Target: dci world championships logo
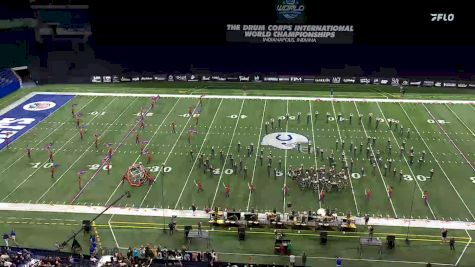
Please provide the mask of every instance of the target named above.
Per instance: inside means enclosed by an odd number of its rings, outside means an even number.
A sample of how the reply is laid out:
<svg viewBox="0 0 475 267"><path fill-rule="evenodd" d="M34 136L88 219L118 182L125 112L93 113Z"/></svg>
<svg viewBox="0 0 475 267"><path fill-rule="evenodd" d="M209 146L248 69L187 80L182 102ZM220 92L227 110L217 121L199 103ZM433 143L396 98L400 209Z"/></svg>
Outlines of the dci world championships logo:
<svg viewBox="0 0 475 267"><path fill-rule="evenodd" d="M303 22L303 18L305 9L305 5L303 4L303 0L277 0L276 10L279 22Z"/></svg>

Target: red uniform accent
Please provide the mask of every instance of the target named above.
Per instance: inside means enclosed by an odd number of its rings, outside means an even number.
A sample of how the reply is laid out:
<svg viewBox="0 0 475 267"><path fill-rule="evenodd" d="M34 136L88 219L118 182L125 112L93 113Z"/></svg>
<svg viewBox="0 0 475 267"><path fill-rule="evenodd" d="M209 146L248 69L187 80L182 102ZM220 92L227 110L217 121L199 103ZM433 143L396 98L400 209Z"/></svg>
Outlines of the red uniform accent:
<svg viewBox="0 0 475 267"><path fill-rule="evenodd" d="M325 191L322 190L320 193L320 200L323 205L324 203L325 195Z"/></svg>
<svg viewBox="0 0 475 267"><path fill-rule="evenodd" d="M139 135L137 132L135 135L135 141L137 145L140 141L139 136Z"/></svg>
<svg viewBox="0 0 475 267"><path fill-rule="evenodd" d="M198 192L203 191L203 186L201 181L198 181L197 186L197 188Z"/></svg>
<svg viewBox="0 0 475 267"><path fill-rule="evenodd" d="M429 195L428 191L424 191L423 195L424 201L425 204L428 205L428 201Z"/></svg>
<svg viewBox="0 0 475 267"><path fill-rule="evenodd" d="M76 117L76 124L78 128L80 125L80 118L78 117Z"/></svg>
<svg viewBox="0 0 475 267"><path fill-rule="evenodd" d="M152 154L153 153L149 152L147 154L147 164L149 164L152 160Z"/></svg>
<svg viewBox="0 0 475 267"><path fill-rule="evenodd" d="M80 134L80 139L83 140L84 136L84 130L81 128L79 132Z"/></svg>
<svg viewBox="0 0 475 267"><path fill-rule="evenodd" d="M108 176L110 173L110 165L111 167L110 162L108 162L107 165L107 170Z"/></svg>
<svg viewBox="0 0 475 267"><path fill-rule="evenodd" d="M113 153L112 148L109 148L108 155L109 155L109 159L113 158L112 157L112 151Z"/></svg>
<svg viewBox="0 0 475 267"><path fill-rule="evenodd" d="M284 193L287 197L289 190L289 189L287 185L286 184L283 188Z"/></svg>
<svg viewBox="0 0 475 267"><path fill-rule="evenodd" d="M251 193L255 192L255 187L253 183L249 184L248 183L248 187Z"/></svg>
<svg viewBox="0 0 475 267"><path fill-rule="evenodd" d="M371 190L367 190L366 193L366 197L368 201L371 200L372 195L372 191Z"/></svg>
<svg viewBox="0 0 475 267"><path fill-rule="evenodd" d="M32 159L31 158L31 148L27 148L26 150L28 158Z"/></svg>
<svg viewBox="0 0 475 267"><path fill-rule="evenodd" d="M140 121L140 128L143 129L144 129L145 125L144 121L142 118Z"/></svg>
<svg viewBox="0 0 475 267"><path fill-rule="evenodd" d="M50 163L51 162L53 162L54 161L53 156L53 151L50 150L48 153Z"/></svg>
<svg viewBox="0 0 475 267"><path fill-rule="evenodd" d="M230 196L230 192L231 190L228 184L226 187L225 185L225 197L229 197Z"/></svg>
<svg viewBox="0 0 475 267"><path fill-rule="evenodd" d="M389 198L392 198L393 188L390 186L388 186L388 190L387 190Z"/></svg>

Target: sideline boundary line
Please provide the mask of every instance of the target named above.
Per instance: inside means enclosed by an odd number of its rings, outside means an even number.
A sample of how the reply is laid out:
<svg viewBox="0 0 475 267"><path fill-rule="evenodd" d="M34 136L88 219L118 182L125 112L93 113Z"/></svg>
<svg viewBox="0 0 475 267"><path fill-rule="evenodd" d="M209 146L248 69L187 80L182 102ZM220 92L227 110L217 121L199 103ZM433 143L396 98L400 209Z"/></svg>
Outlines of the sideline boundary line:
<svg viewBox="0 0 475 267"><path fill-rule="evenodd" d="M266 96L260 95L256 96L242 95L194 95L172 94L158 94L164 98L188 98L219 99L237 99L242 100L244 99L249 100L253 99L256 100L301 100L303 101L308 100L312 101L341 102L374 102L397 103L415 103L438 104L442 104L446 103L451 104L460 104L475 105L475 100L453 100L443 99L437 100L415 99L383 99L361 98L341 98L319 97L296 97L274 96ZM112 93L95 93L73 92L41 92L35 92L35 94L78 95L79 96L109 96L132 97L150 97L158 95L156 94Z"/></svg>

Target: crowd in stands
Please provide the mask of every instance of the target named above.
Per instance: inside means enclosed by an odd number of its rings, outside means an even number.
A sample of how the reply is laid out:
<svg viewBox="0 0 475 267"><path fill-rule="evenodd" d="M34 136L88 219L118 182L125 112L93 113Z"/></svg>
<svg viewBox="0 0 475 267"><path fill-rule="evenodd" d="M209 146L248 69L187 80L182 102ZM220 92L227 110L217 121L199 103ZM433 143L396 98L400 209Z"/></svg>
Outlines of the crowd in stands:
<svg viewBox="0 0 475 267"><path fill-rule="evenodd" d="M213 251L208 251L204 252L200 251L188 251L184 246L181 250L175 249L169 249L165 247L148 245L137 248L129 248L125 256L120 252L116 252L106 266L147 266L152 263L172 263L178 266L184 266L184 263L189 262L200 262L207 263L203 266L211 266L218 261L217 253Z"/></svg>

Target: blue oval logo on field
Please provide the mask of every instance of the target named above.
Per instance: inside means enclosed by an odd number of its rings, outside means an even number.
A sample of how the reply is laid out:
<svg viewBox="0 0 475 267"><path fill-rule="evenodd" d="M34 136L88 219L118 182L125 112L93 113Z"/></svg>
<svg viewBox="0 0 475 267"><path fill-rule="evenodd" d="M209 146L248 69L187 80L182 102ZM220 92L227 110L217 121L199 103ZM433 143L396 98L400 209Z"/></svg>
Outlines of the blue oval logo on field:
<svg viewBox="0 0 475 267"><path fill-rule="evenodd" d="M306 144L309 142L308 138L302 135L294 133L284 132L278 132L276 133L272 133L264 136L261 142L262 145L266 145L275 147L281 149L291 149L295 148L298 144Z"/></svg>
<svg viewBox="0 0 475 267"><path fill-rule="evenodd" d="M23 107L24 110L31 111L41 111L50 109L56 106L56 103L49 101L37 101L39 102L34 102L26 104Z"/></svg>

